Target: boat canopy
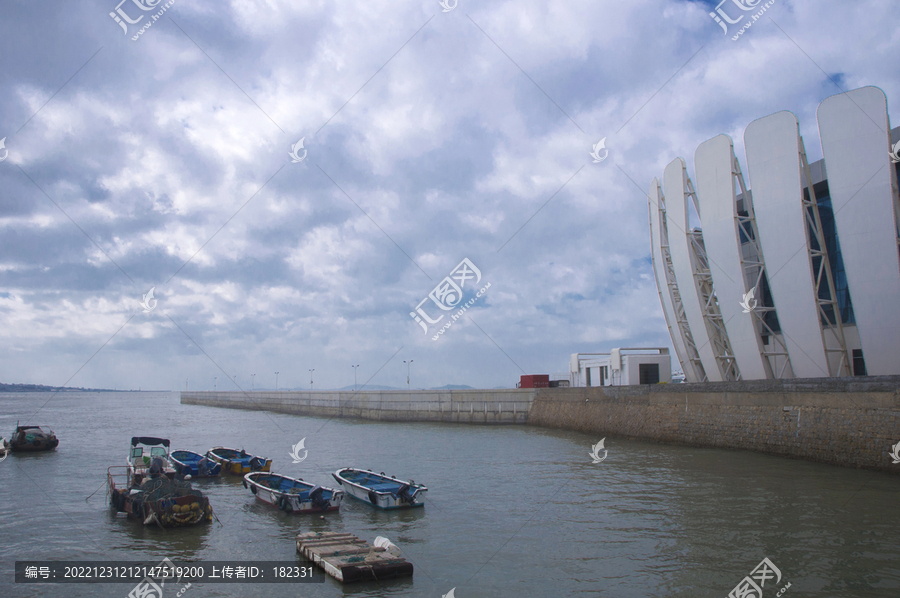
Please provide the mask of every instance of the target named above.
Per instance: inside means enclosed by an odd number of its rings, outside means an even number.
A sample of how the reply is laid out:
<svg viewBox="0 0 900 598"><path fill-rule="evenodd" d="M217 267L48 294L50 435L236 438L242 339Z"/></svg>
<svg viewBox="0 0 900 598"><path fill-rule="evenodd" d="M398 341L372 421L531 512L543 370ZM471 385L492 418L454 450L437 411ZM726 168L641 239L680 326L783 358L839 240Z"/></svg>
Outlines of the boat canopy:
<svg viewBox="0 0 900 598"><path fill-rule="evenodd" d="M157 445L162 445L166 447L170 447L170 442L168 439L164 439L153 437L132 437L131 441L131 445L135 446L139 444L142 444L150 446Z"/></svg>
<svg viewBox="0 0 900 598"><path fill-rule="evenodd" d="M21 432L26 432L29 430L38 430L45 433L53 433L50 429L46 427L37 426L33 425L26 425L22 426L16 426L16 433Z"/></svg>

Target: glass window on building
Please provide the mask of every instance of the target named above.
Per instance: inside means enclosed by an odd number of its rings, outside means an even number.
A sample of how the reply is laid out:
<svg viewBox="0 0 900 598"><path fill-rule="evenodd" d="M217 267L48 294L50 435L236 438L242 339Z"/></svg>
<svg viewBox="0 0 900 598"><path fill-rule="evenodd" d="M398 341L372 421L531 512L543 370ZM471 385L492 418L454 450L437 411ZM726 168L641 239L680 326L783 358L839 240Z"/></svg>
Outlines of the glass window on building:
<svg viewBox="0 0 900 598"><path fill-rule="evenodd" d="M866 376L866 368L864 359L863 354L861 349L855 349L852 351L853 361L853 372L854 376Z"/></svg>
<svg viewBox="0 0 900 598"><path fill-rule="evenodd" d="M659 364L655 363L650 364L639 364L639 384L659 384Z"/></svg>

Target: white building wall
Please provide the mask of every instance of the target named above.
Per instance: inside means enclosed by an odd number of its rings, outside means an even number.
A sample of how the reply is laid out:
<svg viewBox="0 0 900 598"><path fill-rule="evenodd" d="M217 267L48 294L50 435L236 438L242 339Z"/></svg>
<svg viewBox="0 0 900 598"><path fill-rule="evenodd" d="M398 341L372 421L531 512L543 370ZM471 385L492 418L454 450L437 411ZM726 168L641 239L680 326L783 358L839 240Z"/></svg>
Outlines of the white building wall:
<svg viewBox="0 0 900 598"><path fill-rule="evenodd" d="M897 243L897 223L895 216L896 175L888 153L890 146L890 129L885 95L879 88L866 87L828 98L819 105L817 116L836 227L868 375L900 374L900 260Z"/></svg>
<svg viewBox="0 0 900 598"><path fill-rule="evenodd" d="M799 123L792 113L784 111L752 122L745 130L744 138L760 245L765 257L769 285L784 340L787 347L794 375L801 378L829 376L829 371L820 322L806 230L806 209L802 203L803 191L801 175Z"/></svg>
<svg viewBox="0 0 900 598"><path fill-rule="evenodd" d="M666 167L664 175L664 194L666 199L668 232L672 262L679 291L681 295L686 316L702 364L706 372L709 381L722 381L722 374L714 353L708 330L702 313L698 287L694 277L694 272L691 254L690 240L687 234L690 230L686 192L686 174L684 162L681 158L676 158Z"/></svg>
<svg viewBox="0 0 900 598"><path fill-rule="evenodd" d="M758 379L766 377L758 333L752 314L744 312L741 306L745 290L740 251L740 242L736 224L736 209L734 179L731 171L734 158L732 139L725 135L719 135L701 144L695 153L695 189L700 206L704 243L709 261L710 271L727 335L742 377L746 379Z"/></svg>

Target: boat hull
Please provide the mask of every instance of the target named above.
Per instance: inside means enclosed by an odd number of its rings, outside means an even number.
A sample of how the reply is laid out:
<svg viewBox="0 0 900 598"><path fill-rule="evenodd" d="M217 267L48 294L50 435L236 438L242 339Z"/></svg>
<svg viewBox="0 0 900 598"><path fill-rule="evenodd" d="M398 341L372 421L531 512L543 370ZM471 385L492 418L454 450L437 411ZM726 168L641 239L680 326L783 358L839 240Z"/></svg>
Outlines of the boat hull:
<svg viewBox="0 0 900 598"><path fill-rule="evenodd" d="M197 453L190 451L176 450L171 453L170 460L175 470L179 475L184 476L189 475L193 478L199 478L218 477L222 469L222 464Z"/></svg>
<svg viewBox="0 0 900 598"><path fill-rule="evenodd" d="M318 486L285 476L262 472L253 472L244 476L244 484L255 496L258 500L291 514L317 514L339 510L344 495L343 491Z"/></svg>
<svg viewBox="0 0 900 598"><path fill-rule="evenodd" d="M35 429L26 429L28 430L17 431L13 434L8 443L9 450L16 452L33 452L53 450L60 444L55 434L49 433Z"/></svg>
<svg viewBox="0 0 900 598"><path fill-rule="evenodd" d="M241 451L236 450L223 447L216 447L206 452L206 457L217 463L221 464L221 470L229 474L237 476L243 476L249 473L256 472L269 472L271 467L272 460L257 456L247 455L241 456Z"/></svg>
<svg viewBox="0 0 900 598"><path fill-rule="evenodd" d="M131 517L138 518L144 525L171 528L189 526L212 521L213 511L208 499L198 491L194 491L188 484L171 493L161 495L147 490L147 485L135 486L116 482L116 475L111 467L108 471L108 489L110 508L116 512L122 512ZM162 481L172 483L168 478L160 478Z"/></svg>
<svg viewBox="0 0 900 598"><path fill-rule="evenodd" d="M428 491L425 486L406 481L365 470L358 470L350 468L343 468L332 475L348 495L379 509L388 510L416 508L424 507L423 494Z"/></svg>

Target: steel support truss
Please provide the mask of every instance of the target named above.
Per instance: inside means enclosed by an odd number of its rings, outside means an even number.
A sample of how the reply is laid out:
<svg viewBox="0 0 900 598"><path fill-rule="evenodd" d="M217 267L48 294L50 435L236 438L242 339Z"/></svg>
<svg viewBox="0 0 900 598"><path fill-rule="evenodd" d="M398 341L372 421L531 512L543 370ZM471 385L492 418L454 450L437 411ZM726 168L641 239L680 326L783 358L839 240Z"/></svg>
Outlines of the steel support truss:
<svg viewBox="0 0 900 598"><path fill-rule="evenodd" d="M701 231L692 229L688 234L690 243L691 263L694 281L697 286L701 310L711 347L723 380L728 381L741 380L740 372L724 326L723 318L715 294L708 260ZM693 204L698 215L700 215L699 205L693 185L687 173L683 170L685 192Z"/></svg>
<svg viewBox="0 0 900 598"><path fill-rule="evenodd" d="M837 296L820 217L817 200L802 137L798 137L798 150L808 195L801 194L801 199L807 224L807 244L809 261L814 277L814 294L816 298L819 315L820 330L826 354L830 376L835 377L851 376L851 357L846 343ZM835 322L827 315L829 306ZM827 291L827 297L823 298L823 290ZM813 239L818 248L814 250ZM818 267L815 266L818 257Z"/></svg>
<svg viewBox="0 0 900 598"><path fill-rule="evenodd" d="M693 379L688 381L707 382L708 378L702 363L688 323L680 293L677 285L669 247L665 202L664 196L660 192L659 199L660 203L657 207L659 215L659 239L663 261L662 265L667 286L674 310L678 330L683 340L689 365L692 369ZM651 209L653 209L651 199Z"/></svg>
<svg viewBox="0 0 900 598"><path fill-rule="evenodd" d="M753 289L760 290L763 280L768 285L765 262L760 244L751 193L746 186L737 157L732 154L732 183L737 182L742 197L745 216L739 215L735 205L735 219L738 233L739 252L744 284L746 293ZM767 314L772 313L777 314L775 306L764 304L763 297L759 296L757 300L757 307L750 312L757 331L757 342L767 378L789 378L794 376L787 347L781 334L774 332L766 321ZM749 251L744 251L741 241L740 232L748 239ZM768 344L763 343L763 337L768 337L772 342Z"/></svg>

